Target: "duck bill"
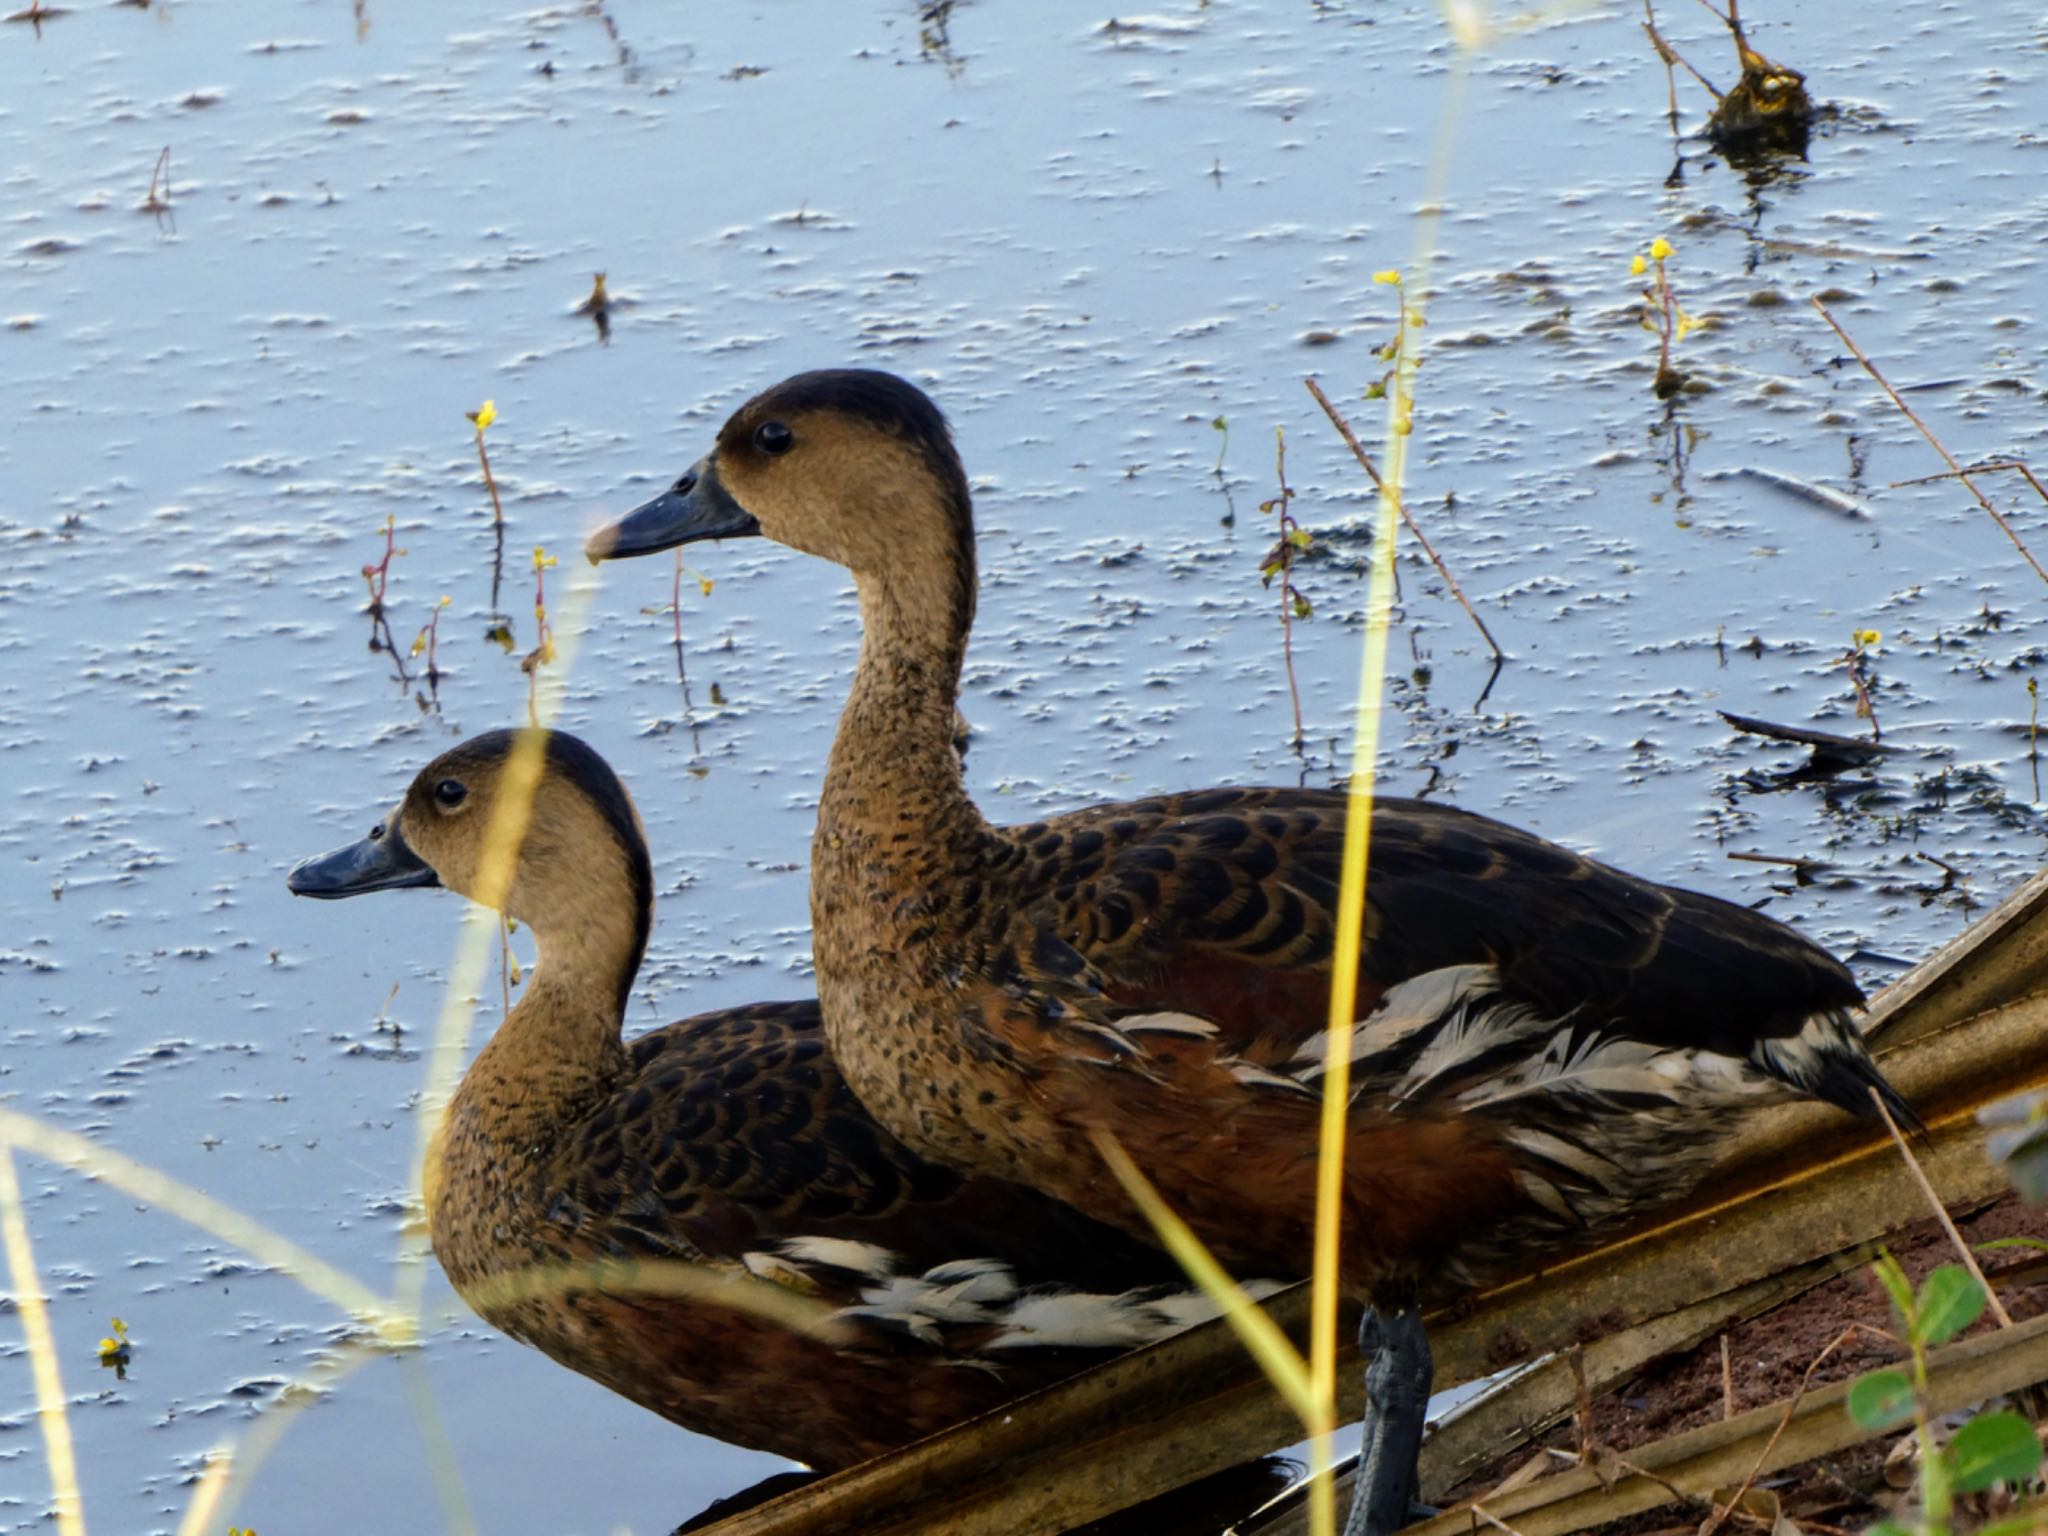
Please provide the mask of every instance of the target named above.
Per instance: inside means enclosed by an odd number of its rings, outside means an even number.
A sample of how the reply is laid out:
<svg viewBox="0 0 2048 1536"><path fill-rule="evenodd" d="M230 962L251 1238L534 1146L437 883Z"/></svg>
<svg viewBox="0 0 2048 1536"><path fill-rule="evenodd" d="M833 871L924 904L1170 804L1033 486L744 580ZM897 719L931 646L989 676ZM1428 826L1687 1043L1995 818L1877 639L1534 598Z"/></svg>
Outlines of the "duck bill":
<svg viewBox="0 0 2048 1536"><path fill-rule="evenodd" d="M759 523L723 488L714 458L708 455L683 475L674 485L624 516L595 531L586 542L585 554L592 563L644 555L699 541L759 535Z"/></svg>
<svg viewBox="0 0 2048 1536"><path fill-rule="evenodd" d="M341 848L302 860L287 873L286 884L293 894L321 899L336 899L386 890L439 887L437 873L412 850L395 824L387 824L376 834Z"/></svg>

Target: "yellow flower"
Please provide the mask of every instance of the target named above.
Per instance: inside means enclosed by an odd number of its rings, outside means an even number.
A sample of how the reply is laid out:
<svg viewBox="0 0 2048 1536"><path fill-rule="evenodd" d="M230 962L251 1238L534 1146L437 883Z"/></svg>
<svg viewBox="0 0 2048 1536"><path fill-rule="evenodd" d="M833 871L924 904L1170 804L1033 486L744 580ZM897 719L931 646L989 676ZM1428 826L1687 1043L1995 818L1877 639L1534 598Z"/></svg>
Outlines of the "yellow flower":
<svg viewBox="0 0 2048 1536"><path fill-rule="evenodd" d="M1374 273L1373 278L1374 283L1384 285L1398 285L1403 281L1400 271L1395 268L1387 268Z"/></svg>
<svg viewBox="0 0 2048 1536"><path fill-rule="evenodd" d="M1641 254L1637 254L1631 261L1630 270L1631 275L1640 276L1647 272L1647 262Z"/></svg>
<svg viewBox="0 0 2048 1536"><path fill-rule="evenodd" d="M1881 633L1875 629L1858 629L1854 635L1854 642L1858 648L1873 648L1879 645L1882 639Z"/></svg>
<svg viewBox="0 0 2048 1536"><path fill-rule="evenodd" d="M1651 259L1660 262L1665 260L1674 254L1674 248L1666 239L1660 236L1653 240L1649 253Z"/></svg>
<svg viewBox="0 0 2048 1536"><path fill-rule="evenodd" d="M533 551L533 567L536 572L558 565L557 558L546 553L544 546L536 545Z"/></svg>
<svg viewBox="0 0 2048 1536"><path fill-rule="evenodd" d="M471 421L480 435L495 422L497 415L494 400L487 399L477 411L465 413L467 419Z"/></svg>
<svg viewBox="0 0 2048 1536"><path fill-rule="evenodd" d="M111 1334L99 1341L97 1348L99 1358L103 1364L126 1363L126 1355L128 1348L128 1327L122 1319L117 1316L110 1319Z"/></svg>
<svg viewBox="0 0 2048 1536"><path fill-rule="evenodd" d="M706 597L710 596L715 585L711 578L699 576L697 580L701 594Z"/></svg>
<svg viewBox="0 0 2048 1536"><path fill-rule="evenodd" d="M1691 330L1704 327L1705 322L1691 316L1680 310L1675 310L1677 322L1674 333L1674 340L1682 340Z"/></svg>
<svg viewBox="0 0 2048 1536"><path fill-rule="evenodd" d="M438 601L437 607L444 609L452 605L452 596L443 594Z"/></svg>

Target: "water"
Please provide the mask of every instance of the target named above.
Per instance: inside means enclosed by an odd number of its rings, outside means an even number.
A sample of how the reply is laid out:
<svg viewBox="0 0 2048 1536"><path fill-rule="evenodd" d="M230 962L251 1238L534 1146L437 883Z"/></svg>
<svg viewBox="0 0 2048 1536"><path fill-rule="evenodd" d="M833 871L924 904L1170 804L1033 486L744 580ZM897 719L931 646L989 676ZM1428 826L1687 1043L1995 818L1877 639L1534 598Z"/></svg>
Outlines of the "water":
<svg viewBox="0 0 2048 1536"><path fill-rule="evenodd" d="M964 5L924 24L911 4L793 0L742 7L395 5L187 0L81 9L0 29L0 664L0 966L6 1103L163 1167L383 1287L403 1217L420 1061L460 903L419 894L322 908L284 894L287 864L359 833L443 743L524 716L526 679L488 643L493 526L464 412L497 401L489 439L509 525L503 607L528 648L532 546L559 551L694 459L733 403L796 368L852 361L910 373L950 410L980 498L984 606L967 673L974 787L999 817L1200 782L1326 779L1358 665L1367 492L1299 381L1317 373L1377 446L1379 410L1361 400L1394 312L1375 270L1409 266L1456 54L1430 6L1223 0L1112 20L1099 4ZM1482 700L1489 658L1426 566L1404 560L1383 782L1493 811L1639 871L1770 906L1883 982L2033 870L2044 846L2026 724L2043 641L2040 580L1953 484L1890 485L1942 467L1807 306L1818 291L1962 459L2018 453L2045 467L2048 33L2019 0L1895 12L1828 0L1751 22L1836 110L1806 165L1753 183L1689 143L1675 180L1660 69L1627 6L1533 27L1477 60L1455 116L1410 501L1513 658ZM663 903L636 1021L809 989L803 866L820 770L855 643L851 597L837 572L763 546L693 552L715 591L683 587L690 694L677 684L664 560L607 569L564 718L616 761L647 811ZM173 1218L26 1158L22 1165L97 1529L175 1530L200 1457L337 1346L337 1313ZM466 1320L436 1331L423 1355L481 1529L653 1533L775 1464L688 1437ZM354 1374L290 1430L237 1516L260 1530L428 1529L438 1501L400 1371L385 1360ZM1767 786L1797 755L1729 732L1717 708L1856 734L1843 651L1857 628L1881 630L1874 700L1894 758L1828 785ZM1295 632L1310 761L1291 753L1276 603L1258 582L1280 425L1299 517L1325 540L1301 579L1318 612ZM1712 322L1678 352L1705 390L1659 405L1628 258L1664 233L1685 307ZM0 1526L41 1527L49 1497L23 1352L0 1338ZM438 708L369 649L361 576L396 519L388 614L401 653L444 593ZM1730 50L1702 11L1672 8L1666 31L1723 84ZM1831 485L1868 503L1860 521L1786 494L1748 467ZM120 1314L137 1340L128 1381L96 1369L93 1345ZM574 308L599 269L621 300L607 344ZM1989 488L2038 547L2048 518L2008 475ZM1812 884L1731 851L1830 860ZM168 145L169 211L140 209Z"/></svg>

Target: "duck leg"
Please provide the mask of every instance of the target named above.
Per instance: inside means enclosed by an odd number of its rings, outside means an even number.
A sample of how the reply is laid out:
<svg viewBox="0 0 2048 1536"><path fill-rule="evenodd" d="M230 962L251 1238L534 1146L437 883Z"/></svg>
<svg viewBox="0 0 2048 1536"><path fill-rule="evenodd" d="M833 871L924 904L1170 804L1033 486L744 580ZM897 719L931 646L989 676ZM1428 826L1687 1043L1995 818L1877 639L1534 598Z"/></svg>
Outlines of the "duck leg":
<svg viewBox="0 0 2048 1536"><path fill-rule="evenodd" d="M1389 1536L1414 1519L1417 1487L1417 1465L1433 1374L1433 1359L1419 1308L1410 1307L1389 1311L1368 1307L1360 1324L1359 1347L1366 1360L1366 1411L1361 1452L1345 1536Z"/></svg>

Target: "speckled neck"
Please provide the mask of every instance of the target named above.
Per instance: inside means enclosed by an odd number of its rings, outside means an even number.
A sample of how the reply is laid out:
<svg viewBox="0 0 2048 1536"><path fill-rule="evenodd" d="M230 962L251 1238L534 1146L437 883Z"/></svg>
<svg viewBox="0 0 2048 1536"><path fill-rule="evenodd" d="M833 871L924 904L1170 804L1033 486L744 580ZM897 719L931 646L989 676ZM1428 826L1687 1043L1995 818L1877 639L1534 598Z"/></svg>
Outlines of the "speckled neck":
<svg viewBox="0 0 2048 1536"><path fill-rule="evenodd" d="M472 1163L502 1179L505 1166L546 1154L556 1127L573 1123L589 1103L612 1092L628 1070L617 1001L638 955L630 913L599 911L573 927L543 926L534 929L540 957L523 993L464 1077L452 1103L442 1148L451 1177L459 1164ZM628 905L616 892L611 905Z"/></svg>
<svg viewBox="0 0 2048 1536"><path fill-rule="evenodd" d="M949 550L917 553L879 572L855 572L864 636L851 690L830 757L820 808L820 848L829 848L829 836L869 831L919 840L955 832L984 833L987 826L966 793L953 735L960 676L974 605L976 572L969 525Z"/></svg>

